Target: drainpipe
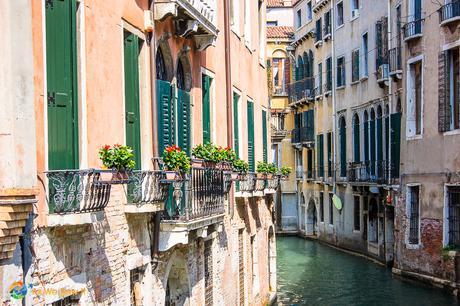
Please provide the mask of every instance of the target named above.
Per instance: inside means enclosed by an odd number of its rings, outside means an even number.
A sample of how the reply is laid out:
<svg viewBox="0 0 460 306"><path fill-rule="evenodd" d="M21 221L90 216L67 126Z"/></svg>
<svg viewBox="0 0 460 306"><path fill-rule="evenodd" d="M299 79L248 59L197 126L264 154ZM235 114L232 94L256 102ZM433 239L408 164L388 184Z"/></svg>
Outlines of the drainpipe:
<svg viewBox="0 0 460 306"><path fill-rule="evenodd" d="M226 105L227 127L227 146L233 147L233 124L232 103L233 101L231 73L231 65L230 42L230 5L229 0L224 0L224 33L225 55L225 71L226 93ZM234 210L234 206L233 204L235 199L232 191L229 195L229 208L231 217L233 218Z"/></svg>
<svg viewBox="0 0 460 306"><path fill-rule="evenodd" d="M156 56L155 51L155 39L154 30L149 34L150 42L150 75L151 103L151 109L152 131L152 149L153 157L159 157L158 146L158 131L156 121L157 116L156 97L156 67L155 60ZM149 8L153 15L154 12L154 0L149 0Z"/></svg>
<svg viewBox="0 0 460 306"><path fill-rule="evenodd" d="M388 49L391 50L392 29L391 6L391 0L388 0L387 7L388 22L387 31ZM390 127L388 130L391 136L391 118L390 114L392 113L393 106L392 108L393 86L392 81L390 76L389 75L388 98L388 106L389 104L388 113L389 118L388 121ZM392 148L391 147L391 139L392 138L388 137L387 138L389 142L388 146L389 150L387 153L388 154L387 159L389 167L388 175L390 176L388 178L390 182L391 180L392 171L391 152ZM390 56L388 51L389 60L390 62ZM390 188L390 192L391 194L391 190Z"/></svg>
<svg viewBox="0 0 460 306"><path fill-rule="evenodd" d="M337 174L336 164L337 158L337 145L336 137L337 139L336 108L336 70L335 47L335 12L334 7L335 1L331 1L331 17L332 31L331 35L332 53L331 58L332 66L332 73L331 71L332 79L332 96L333 118L333 138L332 136L334 152L333 157L333 165L334 169L333 178L333 193L336 194L337 184L337 178L336 180Z"/></svg>

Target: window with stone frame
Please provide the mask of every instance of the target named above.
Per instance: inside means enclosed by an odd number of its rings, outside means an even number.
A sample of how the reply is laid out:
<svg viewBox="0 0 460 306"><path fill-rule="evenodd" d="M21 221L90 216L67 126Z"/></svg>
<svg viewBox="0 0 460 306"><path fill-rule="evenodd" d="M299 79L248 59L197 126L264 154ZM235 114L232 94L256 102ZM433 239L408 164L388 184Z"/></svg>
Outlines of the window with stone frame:
<svg viewBox="0 0 460 306"><path fill-rule="evenodd" d="M440 117L439 119L442 124L442 131L448 131L460 129L460 49L457 47L444 51L441 57L442 62L439 64L440 80L440 84L439 97L440 101L439 110Z"/></svg>
<svg viewBox="0 0 460 306"><path fill-rule="evenodd" d="M333 201L333 194L331 193L329 193L329 224L332 225L334 224L334 220L333 217L334 219L333 208L334 208Z"/></svg>
<svg viewBox="0 0 460 306"><path fill-rule="evenodd" d="M356 231L360 231L361 227L361 223L360 222L361 218L360 203L360 196L356 195L354 197L354 230Z"/></svg>
<svg viewBox="0 0 460 306"><path fill-rule="evenodd" d="M320 222L324 222L324 193L322 192L320 192L319 196L319 200L320 216Z"/></svg>
<svg viewBox="0 0 460 306"><path fill-rule="evenodd" d="M460 186L449 186L446 191L447 217L447 221L448 225L447 229L448 233L448 245L460 247Z"/></svg>
<svg viewBox="0 0 460 306"><path fill-rule="evenodd" d="M408 229L408 240L409 244L419 244L420 235L419 231L420 225L420 200L419 196L420 192L420 186L416 185L414 186L408 186L407 197L407 207Z"/></svg>
<svg viewBox="0 0 460 306"><path fill-rule="evenodd" d="M311 21L313 18L312 6L312 2L310 0L307 4L307 8L306 13L307 22Z"/></svg>
<svg viewBox="0 0 460 306"><path fill-rule="evenodd" d="M360 77L360 62L359 49L355 49L357 50L352 51L352 82L358 82Z"/></svg>
<svg viewBox="0 0 460 306"><path fill-rule="evenodd" d="M422 78L423 80L422 62L421 60L413 62L409 66L408 76L407 105L407 112L406 123L407 129L406 133L408 137L410 137L422 134L422 107L423 102L422 99L423 87Z"/></svg>
<svg viewBox="0 0 460 306"><path fill-rule="evenodd" d="M343 25L344 23L343 5L343 1L337 3L337 14L336 12L337 27L339 27Z"/></svg>
<svg viewBox="0 0 460 306"><path fill-rule="evenodd" d="M340 87L345 86L346 82L345 77L346 79L345 66L345 58L346 57L342 56L338 58L337 59L337 77L336 84L337 82L337 87Z"/></svg>

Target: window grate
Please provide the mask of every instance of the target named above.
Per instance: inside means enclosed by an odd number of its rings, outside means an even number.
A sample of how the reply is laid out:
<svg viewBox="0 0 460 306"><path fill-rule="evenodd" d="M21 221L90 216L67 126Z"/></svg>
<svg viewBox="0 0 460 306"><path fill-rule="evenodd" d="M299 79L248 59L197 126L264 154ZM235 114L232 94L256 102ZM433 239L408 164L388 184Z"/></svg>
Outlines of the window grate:
<svg viewBox="0 0 460 306"><path fill-rule="evenodd" d="M419 242L419 186L411 186L413 187L409 187L410 197L410 204L409 225L410 225L409 230L409 243L412 244L418 244Z"/></svg>
<svg viewBox="0 0 460 306"><path fill-rule="evenodd" d="M447 195L448 199L448 229L449 245L453 245L460 246L460 187L449 187Z"/></svg>

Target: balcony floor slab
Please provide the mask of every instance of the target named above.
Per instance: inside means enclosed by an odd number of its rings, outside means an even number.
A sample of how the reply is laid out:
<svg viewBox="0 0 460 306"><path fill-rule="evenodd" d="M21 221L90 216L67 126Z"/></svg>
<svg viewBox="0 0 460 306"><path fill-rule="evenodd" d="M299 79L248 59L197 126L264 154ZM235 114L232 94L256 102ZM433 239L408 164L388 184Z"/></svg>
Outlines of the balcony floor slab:
<svg viewBox="0 0 460 306"><path fill-rule="evenodd" d="M49 214L48 217L47 223L49 227L68 226L91 224L95 222L102 221L105 217L104 211L96 211L98 212L75 213L65 214L59 215L61 214Z"/></svg>
<svg viewBox="0 0 460 306"><path fill-rule="evenodd" d="M158 203L156 204L144 204L140 205L132 204L128 204L124 205L125 211L125 213L135 214L136 213L143 213L156 212L160 211L164 209L164 203Z"/></svg>

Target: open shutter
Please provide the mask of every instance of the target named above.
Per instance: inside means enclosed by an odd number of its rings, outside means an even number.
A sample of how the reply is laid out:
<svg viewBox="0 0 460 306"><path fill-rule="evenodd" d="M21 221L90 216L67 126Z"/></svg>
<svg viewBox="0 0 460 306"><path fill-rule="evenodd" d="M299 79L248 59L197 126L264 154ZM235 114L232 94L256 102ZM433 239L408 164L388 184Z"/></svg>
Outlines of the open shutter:
<svg viewBox="0 0 460 306"><path fill-rule="evenodd" d="M343 126L341 127L340 128L340 176L345 178L346 174L346 132L346 128L347 127Z"/></svg>
<svg viewBox="0 0 460 306"><path fill-rule="evenodd" d="M393 178L399 177L400 171L400 142L401 138L400 134L401 126L401 113L395 113L391 115L390 119L391 129L391 163L392 161L391 173Z"/></svg>
<svg viewBox="0 0 460 306"><path fill-rule="evenodd" d="M264 162L268 162L268 147L267 122L267 112L264 110L262 110L262 121L263 147L263 160Z"/></svg>
<svg viewBox="0 0 460 306"><path fill-rule="evenodd" d="M240 144L239 135L239 125L238 114L239 116L238 105L239 97L235 92L233 95L233 125L234 131L233 135L234 141L234 150L236 153L237 157L239 157L239 142Z"/></svg>
<svg viewBox="0 0 460 306"><path fill-rule="evenodd" d="M47 92L48 148L48 166L49 170L68 169L78 169L78 113L76 55L76 2L72 0L63 1L48 1L46 7L46 46Z"/></svg>
<svg viewBox="0 0 460 306"><path fill-rule="evenodd" d="M178 143L181 148L190 156L191 139L191 135L190 131L191 127L190 116L191 112L190 103L190 93L184 90L178 89Z"/></svg>
<svg viewBox="0 0 460 306"><path fill-rule="evenodd" d="M444 132L450 129L451 116L450 103L450 90L449 81L450 77L449 60L449 55L448 51L443 51L445 52L440 53L438 59L438 128L439 132Z"/></svg>
<svg viewBox="0 0 460 306"><path fill-rule="evenodd" d="M175 124L173 115L174 105L172 97L172 90L171 85L168 81L158 80L156 82L156 91L158 111L158 130L159 150L160 156L166 147L167 146L174 144L174 128Z"/></svg>
<svg viewBox="0 0 460 306"><path fill-rule="evenodd" d="M249 170L252 172L256 171L255 170L255 162L254 141L254 107L253 102L248 101L247 104L247 113L248 135L248 156Z"/></svg>
<svg viewBox="0 0 460 306"><path fill-rule="evenodd" d="M126 145L133 149L136 170L141 168L141 154L140 131L140 121L139 98L139 73L138 68L139 64L138 60L139 50L139 40L137 36L131 33L125 35L124 44L124 73L125 81L124 79L125 87L125 121L126 141Z"/></svg>
<svg viewBox="0 0 460 306"><path fill-rule="evenodd" d="M210 91L211 79L208 75L203 75L202 78L202 113L203 127L202 125L203 131L203 143L210 143L211 141L211 122L210 118L211 116L210 95Z"/></svg>

